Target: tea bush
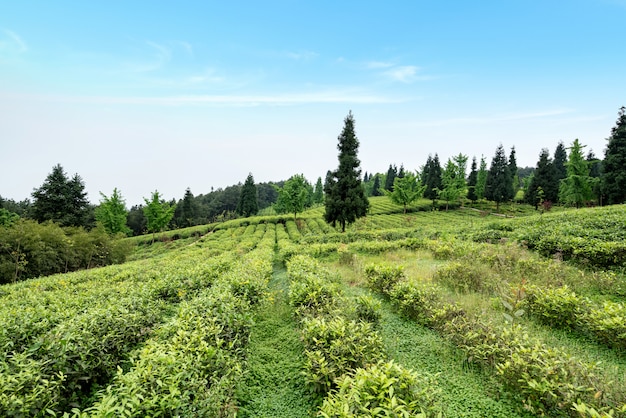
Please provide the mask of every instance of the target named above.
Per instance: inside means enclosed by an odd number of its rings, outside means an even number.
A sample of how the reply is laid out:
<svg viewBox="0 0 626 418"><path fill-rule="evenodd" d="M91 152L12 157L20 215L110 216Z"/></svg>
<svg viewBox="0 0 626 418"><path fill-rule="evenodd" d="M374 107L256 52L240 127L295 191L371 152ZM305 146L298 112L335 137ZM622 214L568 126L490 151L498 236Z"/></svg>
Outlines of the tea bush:
<svg viewBox="0 0 626 418"><path fill-rule="evenodd" d="M426 375L419 375L391 361L378 363L365 368L359 368L352 374L346 375L338 380L336 389L325 400L318 414L319 417L328 418L385 417L432 417L441 416L441 409L437 403L438 391L436 382L432 376Z"/></svg>
<svg viewBox="0 0 626 418"><path fill-rule="evenodd" d="M364 271L367 283L369 288L381 293L386 294L401 280L404 279L403 266L399 266L388 264L371 264L366 266Z"/></svg>

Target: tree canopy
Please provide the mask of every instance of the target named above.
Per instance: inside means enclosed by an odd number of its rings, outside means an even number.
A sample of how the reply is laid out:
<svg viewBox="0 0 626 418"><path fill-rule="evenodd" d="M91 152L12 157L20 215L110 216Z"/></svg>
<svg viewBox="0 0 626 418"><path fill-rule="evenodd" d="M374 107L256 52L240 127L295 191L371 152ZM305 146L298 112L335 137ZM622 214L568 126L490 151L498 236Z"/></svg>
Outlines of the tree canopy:
<svg viewBox="0 0 626 418"><path fill-rule="evenodd" d="M624 203L626 200L626 107L621 107L618 113L618 118L615 125L612 129L605 152L605 158L603 164L603 172L602 191L605 196L608 204Z"/></svg>
<svg viewBox="0 0 626 418"><path fill-rule="evenodd" d="M485 197L489 200L496 202L496 210L499 210L499 205L503 202L509 201L514 197L512 184L513 178L510 172L509 167L503 146L500 144L497 148L487 175L486 187L485 192Z"/></svg>
<svg viewBox="0 0 626 418"><path fill-rule="evenodd" d="M309 183L306 179L303 174L296 174L286 181L283 187L278 189L278 199L275 205L275 208L278 213L294 213L294 221L297 217L297 213L301 212L306 208L310 206L312 201L310 194L311 187Z"/></svg>
<svg viewBox="0 0 626 418"><path fill-rule="evenodd" d="M238 205L236 211L240 215L246 217L252 216L257 214L259 209L258 206L257 191L252 174L253 173L249 173L244 184L242 188Z"/></svg>
<svg viewBox="0 0 626 418"><path fill-rule="evenodd" d="M143 207L143 211L146 219L146 224L148 232L156 233L162 231L168 225L174 214L176 205L169 203L162 199L158 191L154 191L151 196L150 200L144 198L146 206Z"/></svg>
<svg viewBox="0 0 626 418"><path fill-rule="evenodd" d="M394 184L393 191L391 192L385 191L385 193L391 200L394 204L402 205L404 209L404 213L406 213L408 205L414 202L423 196L423 193L426 186L422 184L418 173L414 174L410 172L405 172L402 177L396 177Z"/></svg>
<svg viewBox="0 0 626 418"><path fill-rule="evenodd" d="M113 192L110 197L108 197L100 192L101 198L100 204L95 211L96 220L101 223L105 229L109 234L115 234L119 233L128 234L131 232L130 228L126 225L128 212L126 208L124 199L118 189L114 188Z"/></svg>
<svg viewBox="0 0 626 418"><path fill-rule="evenodd" d="M578 208L594 198L592 189L593 180L589 175L590 170L589 165L584 156L583 151L584 146L580 144L579 140L575 139L570 148L569 156L566 165L567 173L567 177L563 179L560 185L559 196L562 203L575 206Z"/></svg>

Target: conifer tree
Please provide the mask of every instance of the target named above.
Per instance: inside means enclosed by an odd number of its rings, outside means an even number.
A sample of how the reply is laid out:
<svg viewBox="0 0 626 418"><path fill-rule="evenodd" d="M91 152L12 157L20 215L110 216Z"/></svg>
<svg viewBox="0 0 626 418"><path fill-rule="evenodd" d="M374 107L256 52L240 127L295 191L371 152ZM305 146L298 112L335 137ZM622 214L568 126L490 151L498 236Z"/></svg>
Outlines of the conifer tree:
<svg viewBox="0 0 626 418"><path fill-rule="evenodd" d="M605 158L603 164L602 191L605 196L608 204L613 204L624 203L626 200L626 107L621 107L618 113L618 118L616 122L616 126L612 128L611 135L608 139L608 144L605 153Z"/></svg>
<svg viewBox="0 0 626 418"><path fill-rule="evenodd" d="M578 208L593 198L592 185L592 179L589 175L589 165L585 159L582 151L584 146L580 144L579 140L575 139L571 146L568 161L566 164L567 172L567 177L563 179L560 185L559 195L561 202L569 205L573 205Z"/></svg>
<svg viewBox="0 0 626 418"><path fill-rule="evenodd" d="M62 226L87 226L89 214L89 205L84 183L79 175L76 174L69 180L62 166L58 163L52 170L40 188L34 190L32 194L33 198L32 214L34 219L40 222L50 220L58 223Z"/></svg>
<svg viewBox="0 0 626 418"><path fill-rule="evenodd" d="M254 179L250 172L241 190L239 201L236 210L237 214L246 217L252 216L258 214L258 206L257 189L255 184Z"/></svg>
<svg viewBox="0 0 626 418"><path fill-rule="evenodd" d="M484 156L481 156L480 166L477 174L477 178L475 190L476 194L478 200L481 200L485 198L485 194L487 178L488 173L486 161Z"/></svg>
<svg viewBox="0 0 626 418"><path fill-rule="evenodd" d="M442 189L442 170L437 153L433 158L429 155L423 170L422 181L425 186L424 197L433 201L433 204L439 197L439 193Z"/></svg>
<svg viewBox="0 0 626 418"><path fill-rule="evenodd" d="M497 148L487 175L485 194L485 197L489 200L496 202L496 211L499 211L499 207L501 203L511 200L513 197L512 177L509 170L509 164L507 161L503 146L500 144Z"/></svg>
<svg viewBox="0 0 626 418"><path fill-rule="evenodd" d="M558 192L557 184L555 180L556 177L553 164L550 158L548 149L544 148L541 151L534 174L524 198L527 203L533 205L537 210L540 201L544 201L555 202L555 197ZM541 195L539 194L539 190L541 190Z"/></svg>
<svg viewBox="0 0 626 418"><path fill-rule="evenodd" d="M185 192L184 196L180 205L180 211L178 225L181 227L188 227L194 225L194 220L196 216L196 207L193 194L188 187ZM178 204L177 206L177 213L178 211Z"/></svg>
<svg viewBox="0 0 626 418"><path fill-rule="evenodd" d="M510 153L508 162L508 166L509 172L511 176L512 192L512 199L514 199L520 186L519 182L518 173L518 169L516 161L516 151L514 146L513 146Z"/></svg>
<svg viewBox="0 0 626 418"><path fill-rule="evenodd" d="M397 169L395 165L390 164L386 176L384 189L388 191L393 191L393 187L394 181L397 176Z"/></svg>
<svg viewBox="0 0 626 418"><path fill-rule="evenodd" d="M381 175L377 174L374 177L374 181L371 195L374 196L380 196L382 195L381 186L380 176Z"/></svg>
<svg viewBox="0 0 626 418"><path fill-rule="evenodd" d="M313 195L313 203L318 204L319 204L323 203L324 199L323 185L321 177L318 177L318 178L315 185Z"/></svg>
<svg viewBox="0 0 626 418"><path fill-rule="evenodd" d="M344 127L338 139L339 161L338 169L328 174L325 189L326 196L325 217L326 222L334 224L338 221L344 233L346 225L365 215L369 205L363 186L360 180L360 162L357 156L359 143L354 130L354 119L351 111L344 121Z"/></svg>
<svg viewBox="0 0 626 418"><path fill-rule="evenodd" d="M474 155L472 162L467 184L468 188L468 192L467 197L471 202L476 202L478 199L476 192L476 187L478 175L476 158Z"/></svg>
<svg viewBox="0 0 626 418"><path fill-rule="evenodd" d="M554 190L554 195L551 201L557 203L559 200L559 189L561 181L567 177L567 171L566 167L567 159L567 151L563 141L559 141L555 151L553 162L554 172L554 184L552 187Z"/></svg>

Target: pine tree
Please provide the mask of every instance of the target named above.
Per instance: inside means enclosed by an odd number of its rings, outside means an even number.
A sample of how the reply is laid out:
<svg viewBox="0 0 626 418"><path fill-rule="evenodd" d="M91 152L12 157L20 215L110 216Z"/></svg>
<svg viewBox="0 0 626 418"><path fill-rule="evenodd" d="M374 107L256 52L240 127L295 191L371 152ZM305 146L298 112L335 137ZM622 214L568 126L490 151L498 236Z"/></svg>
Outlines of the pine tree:
<svg viewBox="0 0 626 418"><path fill-rule="evenodd" d="M567 153L566 148L563 142L564 141L560 141L556 147L553 161L554 171L554 180L555 184L551 187L554 189L554 197L550 201L557 203L559 200L559 195L558 191L560 186L561 181L567 177L567 171L566 167L567 159Z"/></svg>
<svg viewBox="0 0 626 418"><path fill-rule="evenodd" d="M339 161L339 168L328 176L325 188L326 197L325 216L326 222L334 224L338 221L341 226L342 232L345 232L345 226L358 218L366 215L369 204L360 180L360 162L357 156L359 143L354 130L354 119L351 111L344 121L344 127L338 139Z"/></svg>
<svg viewBox="0 0 626 418"><path fill-rule="evenodd" d="M395 165L390 165L386 176L384 189L388 191L393 191L393 187L394 181L397 176L397 169Z"/></svg>
<svg viewBox="0 0 626 418"><path fill-rule="evenodd" d="M406 175L405 170L403 165L402 163L398 172L397 177L398 178L402 178ZM394 180L395 182L395 179Z"/></svg>
<svg viewBox="0 0 626 418"><path fill-rule="evenodd" d="M520 185L518 174L518 169L516 161L516 151L514 146L513 146L510 153L509 158L508 164L509 172L511 176L512 192L512 199L514 199L519 189Z"/></svg>
<svg viewBox="0 0 626 418"><path fill-rule="evenodd" d="M380 176L381 175L377 174L374 177L374 181L371 195L374 196L380 196L382 195L381 186Z"/></svg>
<svg viewBox="0 0 626 418"><path fill-rule="evenodd" d="M323 203L324 199L323 185L321 177L318 177L318 178L316 182L313 194L313 203L318 204L319 204Z"/></svg>
<svg viewBox="0 0 626 418"><path fill-rule="evenodd" d="M424 197L433 201L433 204L439 197L439 193L442 189L442 170L437 153L432 159L430 155L429 156L423 171L422 181L426 186L424 193Z"/></svg>
<svg viewBox="0 0 626 418"><path fill-rule="evenodd" d="M194 220L196 216L196 204L195 206L194 196L189 188L187 188L181 203L180 206L179 223L178 221L179 226L184 227L194 226Z"/></svg>
<svg viewBox="0 0 626 418"><path fill-rule="evenodd" d="M467 184L468 188L468 192L467 197L470 201L475 202L479 199L476 193L476 187L478 175L477 168L477 163L476 158L474 155L472 162Z"/></svg>
<svg viewBox="0 0 626 418"><path fill-rule="evenodd" d="M56 164L40 188L36 189L32 194L33 198L32 214L34 219L40 222L50 220L58 223L62 226L88 226L89 216L89 205L84 183L77 173L69 180L61 164Z"/></svg>
<svg viewBox="0 0 626 418"><path fill-rule="evenodd" d="M243 186L242 186L240 195L239 202L236 209L237 214L246 217L252 216L257 214L258 210L257 189L255 184L254 179L251 173L249 173Z"/></svg>
<svg viewBox="0 0 626 418"><path fill-rule="evenodd" d="M480 166L477 174L477 178L475 191L478 200L481 200L485 198L485 194L487 178L488 173L486 161L484 156L481 156Z"/></svg>
<svg viewBox="0 0 626 418"><path fill-rule="evenodd" d="M624 203L626 200L626 107L621 107L618 113L618 118L616 122L616 126L612 128L611 135L608 139L608 144L605 153L605 158L603 164L602 191L605 196L608 204L613 204Z"/></svg>
<svg viewBox="0 0 626 418"><path fill-rule="evenodd" d="M548 149L544 148L541 151L535 171L527 191L524 198L527 203L533 205L537 209L539 204L543 201L553 202L558 191L556 187L554 166L550 158ZM539 190L541 190L541 194L540 196Z"/></svg>
<svg viewBox="0 0 626 418"><path fill-rule="evenodd" d="M589 175L589 165L585 159L582 151L584 146L580 144L579 140L575 139L571 146L568 161L566 164L567 172L567 177L561 181L559 195L561 202L569 205L573 205L578 208L593 198L592 185L592 179Z"/></svg>
<svg viewBox="0 0 626 418"><path fill-rule="evenodd" d="M509 164L507 161L503 146L500 144L497 148L487 175L485 194L485 197L489 200L496 202L496 211L499 211L499 207L501 203L511 200L513 197L512 177L509 170Z"/></svg>

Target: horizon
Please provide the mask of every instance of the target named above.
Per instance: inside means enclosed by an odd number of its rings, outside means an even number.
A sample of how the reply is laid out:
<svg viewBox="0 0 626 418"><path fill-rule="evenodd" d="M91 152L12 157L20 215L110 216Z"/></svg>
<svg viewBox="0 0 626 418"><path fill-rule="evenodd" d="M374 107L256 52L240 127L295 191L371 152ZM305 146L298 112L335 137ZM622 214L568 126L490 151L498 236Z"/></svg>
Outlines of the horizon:
<svg viewBox="0 0 626 418"><path fill-rule="evenodd" d="M187 187L196 195L242 182L252 172L256 183L285 180L300 172L312 183L337 166L337 139L349 110L353 111L362 173L386 172L390 163L415 171L437 152L441 163L461 152L471 158L485 156L488 166L500 142L508 152L515 145L518 167L535 167L541 148L549 148L551 156L560 140L568 147L575 138L601 158L626 92L620 29L626 15L625 0L549 2L534 1L513 3L444 1L435 3L407 2L322 2L272 1L261 5L249 1L237 6L196 2L162 5L147 2L92 4L22 2L0 6L0 159L1 197L18 201L31 198L32 190L41 186L54 165L61 164L68 175L80 174L92 205L118 187L129 208L140 203L156 189L168 200L182 198Z"/></svg>

